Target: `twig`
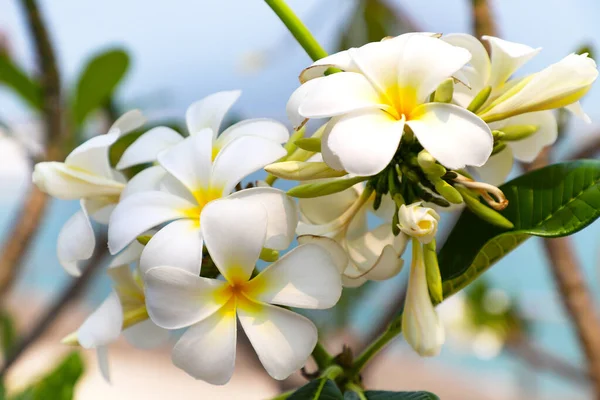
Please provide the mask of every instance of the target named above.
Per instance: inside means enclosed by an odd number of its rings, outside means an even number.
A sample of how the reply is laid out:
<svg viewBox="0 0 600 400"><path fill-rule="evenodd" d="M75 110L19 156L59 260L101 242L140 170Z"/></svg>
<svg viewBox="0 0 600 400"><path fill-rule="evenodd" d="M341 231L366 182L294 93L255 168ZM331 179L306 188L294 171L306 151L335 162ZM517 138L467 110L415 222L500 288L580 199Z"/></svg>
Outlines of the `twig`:
<svg viewBox="0 0 600 400"><path fill-rule="evenodd" d="M485 35L496 36L496 27L492 12L490 8L489 0L471 0L472 4L473 20L473 30L477 38L480 38ZM484 41L483 43L486 48L489 51L488 43Z"/></svg>
<svg viewBox="0 0 600 400"><path fill-rule="evenodd" d="M106 246L97 246L95 251L82 270L82 274L68 286L48 309L41 318L37 324L25 338L17 344L15 348L9 352L4 364L0 370L0 382L10 367L23 355L26 350L40 338L57 319L61 312L73 301L78 297L92 280L98 270L103 263L104 258L108 255L108 250ZM98 239L99 243L106 243L107 239L106 233Z"/></svg>
<svg viewBox="0 0 600 400"><path fill-rule="evenodd" d="M47 144L46 160L57 160L61 158L61 138L64 134L61 107L60 80L53 51L48 34L35 0L21 0L21 4L26 15L26 20L35 45L41 76L43 103L43 114ZM18 274L18 269L25 254L42 221L48 202L48 197L33 185L29 191L22 207L19 211L0 253L0 299L6 295Z"/></svg>

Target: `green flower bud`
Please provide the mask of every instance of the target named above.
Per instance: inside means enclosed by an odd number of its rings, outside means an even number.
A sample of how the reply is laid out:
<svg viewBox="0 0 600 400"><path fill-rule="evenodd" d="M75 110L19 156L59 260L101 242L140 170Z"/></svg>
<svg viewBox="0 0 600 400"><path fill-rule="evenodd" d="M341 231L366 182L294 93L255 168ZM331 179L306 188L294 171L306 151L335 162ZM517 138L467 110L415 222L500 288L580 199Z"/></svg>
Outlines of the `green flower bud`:
<svg viewBox="0 0 600 400"><path fill-rule="evenodd" d="M491 86L487 86L478 93L473 99L467 108L470 112L476 113L484 104L488 99L490 95L492 90Z"/></svg>
<svg viewBox="0 0 600 400"><path fill-rule="evenodd" d="M492 132L493 138L495 142L500 140L503 139L504 135L505 135L503 131L497 130L493 130Z"/></svg>
<svg viewBox="0 0 600 400"><path fill-rule="evenodd" d="M137 241L141 244L145 246L149 242L152 237L152 235L141 235L137 237Z"/></svg>
<svg viewBox="0 0 600 400"><path fill-rule="evenodd" d="M451 185L445 181L439 178L433 181L436 191L443 197L451 203L456 204L461 204L463 201L461 194Z"/></svg>
<svg viewBox="0 0 600 400"><path fill-rule="evenodd" d="M276 250L271 249L267 248L262 248L259 258L264 261L269 262L274 262L278 260L279 258L279 252Z"/></svg>
<svg viewBox="0 0 600 400"><path fill-rule="evenodd" d="M283 179L303 181L308 180L339 177L347 175L347 171L339 171L331 169L326 163L322 162L283 161L271 164L264 167L265 170L272 175Z"/></svg>
<svg viewBox="0 0 600 400"><path fill-rule="evenodd" d="M300 185L288 190L287 194L292 197L301 198L309 198L318 197L340 192L368 179L370 177L353 177L355 178L336 179Z"/></svg>
<svg viewBox="0 0 600 400"><path fill-rule="evenodd" d="M453 94L454 88L454 81L452 78L448 78L439 85L436 90L434 96L434 102L449 103L452 101Z"/></svg>
<svg viewBox="0 0 600 400"><path fill-rule="evenodd" d="M508 229L514 228L514 224L501 214L489 207L481 203L478 199L473 197L468 189L458 187L457 189L463 197L464 202L469 210L483 220L501 228Z"/></svg>
<svg viewBox="0 0 600 400"><path fill-rule="evenodd" d="M423 254L426 271L426 278L430 296L434 304L442 303L443 297L442 280L439 268L436 250L436 243L434 238L431 242L423 245Z"/></svg>
<svg viewBox="0 0 600 400"><path fill-rule="evenodd" d="M492 156L499 153L500 152L505 149L507 145L506 144L505 142L499 141L494 146L491 154Z"/></svg>
<svg viewBox="0 0 600 400"><path fill-rule="evenodd" d="M524 139L530 136L539 130L539 126L535 125L514 125L512 126L508 126L502 129L503 134L503 140L508 141L516 141Z"/></svg>
<svg viewBox="0 0 600 400"><path fill-rule="evenodd" d="M299 148L307 151L314 152L321 152L321 138L313 137L311 138L301 138L294 141L295 145Z"/></svg>

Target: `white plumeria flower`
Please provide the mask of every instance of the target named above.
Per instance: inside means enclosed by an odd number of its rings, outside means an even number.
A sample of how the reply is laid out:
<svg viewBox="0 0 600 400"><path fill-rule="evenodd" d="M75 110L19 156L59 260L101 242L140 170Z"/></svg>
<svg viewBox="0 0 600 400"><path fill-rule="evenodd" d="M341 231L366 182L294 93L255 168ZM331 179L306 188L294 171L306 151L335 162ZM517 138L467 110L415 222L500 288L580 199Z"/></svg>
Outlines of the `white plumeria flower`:
<svg viewBox="0 0 600 400"><path fill-rule="evenodd" d="M238 199L225 199L212 202L206 206L201 218L206 247L225 280L208 279L178 268L156 267L146 272L146 299L149 315L156 324L168 329L189 328L174 347L172 357L174 364L196 378L215 384L226 384L232 375L236 356L236 315L265 369L274 379L284 379L303 366L317 342L317 330L311 320L275 305L313 309L325 309L335 305L341 294L340 276L329 254L322 247L312 244L300 245L253 278L251 276L262 248L268 245L268 210L259 203Z"/></svg>
<svg viewBox="0 0 600 400"><path fill-rule="evenodd" d="M406 235L418 239L421 243L428 244L434 239L437 232L440 216L433 208L423 207L420 201L407 206L405 205L401 205L398 213L400 230Z"/></svg>
<svg viewBox="0 0 600 400"><path fill-rule="evenodd" d="M317 118L332 117L322 138L322 150L324 161L332 168L361 176L371 176L381 171L390 163L400 144L405 126L409 127L423 147L445 166L452 169L483 165L491 154L493 141L490 129L480 118L463 108L450 104L428 102L429 95L445 80L457 73L471 58L470 53L464 49L450 45L434 37L423 34L407 34L338 53L318 61L300 77L306 82L292 94L287 106L288 114L294 125L300 125L305 118ZM344 71L322 77L329 66Z"/></svg>
<svg viewBox="0 0 600 400"><path fill-rule="evenodd" d="M143 247L137 243L133 243L112 261L108 271L109 275L113 281L113 290L107 298L84 322L72 338L68 337L65 341L67 344L71 340L76 341L85 349L96 349L100 371L105 379L110 382L110 378L108 358L108 345L117 340L122 333L130 344L138 348L145 349L157 347L166 343L169 338L169 332L153 323L148 317L145 305L145 298L141 279L132 273L130 264L138 261Z"/></svg>
<svg viewBox="0 0 600 400"><path fill-rule="evenodd" d="M65 162L42 162L35 165L32 177L34 183L43 191L56 198L68 200L81 199L81 209L67 221L59 234L57 249L59 261L66 271L75 276L80 275L78 262L90 258L95 248L95 238L89 217L100 223L106 224L113 209L118 201L126 183L125 177L111 167L109 157L110 146L121 136L141 127L146 121L140 111L134 110L125 114L114 123L107 134L96 136L77 147L66 157Z"/></svg>
<svg viewBox="0 0 600 400"><path fill-rule="evenodd" d="M528 46L488 36L482 37L490 43L492 50L491 61L485 49L476 38L465 34L453 34L442 37L444 41L467 49L472 53L471 67L463 71L467 76L474 96L487 85L493 89L490 97L477 114L488 123L525 113L565 107L584 119L590 121L579 105L578 100L585 95L597 77L598 73L595 62L585 54L571 54L543 70L520 79L509 79L519 68L537 54L541 49L534 49ZM469 95L462 97L462 105L466 107ZM456 98L461 101L460 95Z"/></svg>
<svg viewBox="0 0 600 400"><path fill-rule="evenodd" d="M439 217L435 211L426 207L422 207L419 202L408 206L401 207L399 214L400 227L403 233L412 237L412 260L405 303L402 318L402 328L405 339L416 352L423 356L433 356L439 354L445 338L443 326L440 322L430 297L427 280L425 263L422 243L429 243L436 234Z"/></svg>
<svg viewBox="0 0 600 400"><path fill-rule="evenodd" d="M244 136L256 136L282 143L287 142L289 135L287 128L282 124L274 120L262 118L244 120L233 125L226 129L219 135L219 131L225 115L241 95L241 91L235 90L214 93L194 103L187 109L186 116L187 129L190 135L194 135L207 128L212 130L213 149L212 158L214 159L219 151L236 138ZM119 170L135 165L156 161L159 153L183 141L184 137L174 130L167 127L156 127L143 134L126 149L116 166Z"/></svg>
<svg viewBox="0 0 600 400"><path fill-rule="evenodd" d="M239 181L251 173L282 157L286 152L277 142L261 137L245 136L233 140L222 149L213 161L213 131L207 128L189 137L158 155L158 166L147 169L160 190L142 191L124 196L111 217L108 234L110 250L114 255L144 232L150 229L167 223L152 237L143 250L140 267L143 273L154 266L171 265L198 274L200 270L204 234L200 219L205 206L212 201L229 195ZM271 188L254 188L234 193L230 197L245 198L265 205L269 211L269 236L267 242L267 248L282 250L288 247L293 239L297 218L291 210L295 210L295 204L284 192ZM129 184L137 185L139 181L134 178Z"/></svg>

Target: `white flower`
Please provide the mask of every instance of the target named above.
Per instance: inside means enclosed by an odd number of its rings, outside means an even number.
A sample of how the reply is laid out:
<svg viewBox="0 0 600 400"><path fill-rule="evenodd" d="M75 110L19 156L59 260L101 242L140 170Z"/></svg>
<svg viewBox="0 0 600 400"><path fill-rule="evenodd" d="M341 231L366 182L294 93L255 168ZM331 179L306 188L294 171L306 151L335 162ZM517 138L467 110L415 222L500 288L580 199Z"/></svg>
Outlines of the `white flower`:
<svg viewBox="0 0 600 400"><path fill-rule="evenodd" d="M233 125L226 129L218 136L219 130L225 115L242 94L239 90L214 93L194 103L187 109L186 116L187 129L190 135L194 135L207 128L212 130L212 158L214 159L219 151L236 138L244 136L256 136L282 143L286 142L289 136L287 128L282 124L274 120L264 118L244 120ZM184 137L169 127L157 127L141 135L136 141L131 144L123 154L117 165L117 169L123 169L134 165L156 161L158 153L183 141Z"/></svg>
<svg viewBox="0 0 600 400"><path fill-rule="evenodd" d="M399 227L402 232L408 236L418 239L421 243L425 244L429 243L434 239L437 232L438 224L440 217L436 211L430 208L421 206L421 202L417 202L409 205L401 205L398 212L399 222Z"/></svg>
<svg viewBox="0 0 600 400"><path fill-rule="evenodd" d="M145 274L148 313L156 324L168 329L189 328L174 347L172 357L174 364L196 378L215 384L226 384L232 375L236 356L236 315L265 369L274 379L284 379L305 364L317 341L317 331L313 323L304 317L275 305L314 309L332 308L341 295L340 275L327 252L318 246L310 244L299 246L271 265L255 277L250 278L262 248L268 245L268 211L259 203L238 199L217 200L207 205L201 217L205 243L212 258L225 280L208 279L178 268L154 267Z"/></svg>
<svg viewBox="0 0 600 400"><path fill-rule="evenodd" d="M420 203L414 203L408 206L402 205L399 210L399 225L402 233L412 238L412 260L408 284L407 295L402 318L402 328L405 339L418 354L425 356L432 356L438 354L444 341L444 331L430 298L423 249L423 245L431 242L434 238L437 231L439 216L433 209L421 206Z"/></svg>
<svg viewBox="0 0 600 400"><path fill-rule="evenodd" d="M95 247L95 239L89 216L99 223L106 223L125 186L125 177L110 167L109 147L121 136L142 126L146 120L138 109L125 114L114 123L107 134L94 137L77 147L66 157L65 162L43 162L36 164L32 178L34 183L43 191L56 198L70 200L81 199L81 209L69 219L60 232L57 247L57 252L60 263L69 273L76 276L80 274L77 261L88 259L92 254Z"/></svg>
<svg viewBox="0 0 600 400"><path fill-rule="evenodd" d="M122 333L129 342L136 347L144 349L160 346L168 341L169 335L168 331L155 325L148 317L145 305L145 298L141 280L133 274L130 268L131 263L139 260L142 245L133 243L112 261L108 271L109 275L113 281L113 290L106 300L87 318L73 337L66 340L75 339L85 349L96 349L100 370L105 380L110 381L108 358L108 345L117 340Z"/></svg>
<svg viewBox="0 0 600 400"><path fill-rule="evenodd" d="M478 115L487 122L499 121L515 115L564 107L587 120L590 120L581 109L578 100L587 93L598 74L595 62L585 54L571 54L543 70L520 79L509 79L519 68L538 53L540 49L534 49L528 46L503 40L495 37L484 36L483 39L488 40L492 48L491 61L483 47L475 37L463 34L453 34L442 37L445 42L468 49L472 53L471 67L464 70L472 87L471 96L475 95L486 86L492 86L492 93ZM460 103L466 107L468 96Z"/></svg>
<svg viewBox="0 0 600 400"><path fill-rule="evenodd" d="M114 255L148 229L166 224L155 234L145 247L141 259L142 273L155 266L170 265L198 274L200 270L204 233L200 218L205 206L214 200L229 195L237 183L249 174L282 157L286 152L278 143L262 137L246 136L233 140L221 150L213 161L213 130L206 128L157 155L159 166L146 170L159 190L143 191L124 196L112 215L109 224L109 249ZM279 250L287 248L292 241L297 219L293 212L285 212L289 209L295 210L295 204L283 192L272 188L254 188L235 193L230 196L266 204L269 214L269 235L266 247ZM145 175L137 179L133 178L129 185L136 185Z"/></svg>
<svg viewBox="0 0 600 400"><path fill-rule="evenodd" d="M290 118L295 125L301 124L304 118L332 117L323 136L322 149L324 160L330 167L361 176L370 176L382 171L389 163L396 152L402 138L405 125L409 127L423 147L445 166L454 169L462 168L467 165L482 166L492 152L493 139L488 126L477 116L463 108L450 104L428 102L429 95L444 81L461 69L471 58L468 51L424 34L408 34L335 54L318 61L300 77L306 82L292 94L287 107ZM329 66L344 71L326 76L322 76Z"/></svg>

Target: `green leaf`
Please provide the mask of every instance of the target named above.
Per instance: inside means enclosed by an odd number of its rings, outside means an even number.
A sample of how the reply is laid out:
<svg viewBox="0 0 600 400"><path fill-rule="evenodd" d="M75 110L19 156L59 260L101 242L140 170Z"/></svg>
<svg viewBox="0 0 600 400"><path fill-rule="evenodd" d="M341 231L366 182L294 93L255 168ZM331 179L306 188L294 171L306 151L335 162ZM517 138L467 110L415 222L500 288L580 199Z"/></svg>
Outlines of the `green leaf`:
<svg viewBox="0 0 600 400"><path fill-rule="evenodd" d="M413 392L401 392L379 391L366 391L365 394L368 400L439 400L438 396L432 393L423 391Z"/></svg>
<svg viewBox="0 0 600 400"><path fill-rule="evenodd" d="M0 336L2 348L1 349L4 354L10 349L12 348L16 340L17 336L16 330L13 319L8 313L2 312L0 315Z"/></svg>
<svg viewBox="0 0 600 400"><path fill-rule="evenodd" d="M321 378L310 382L299 389L290 396L287 400L343 400L344 398L343 394L337 386L332 380L325 378Z"/></svg>
<svg viewBox="0 0 600 400"><path fill-rule="evenodd" d="M39 111L42 107L42 93L40 84L32 79L22 70L5 54L0 54L0 84L4 84L11 89L33 108Z"/></svg>
<svg viewBox="0 0 600 400"><path fill-rule="evenodd" d="M85 67L79 78L76 88L72 106L73 108L73 116L75 123L79 126L83 123L90 113L107 104L115 89L126 73L129 65L129 57L125 51L114 49L102 53L91 59Z"/></svg>
<svg viewBox="0 0 600 400"><path fill-rule="evenodd" d="M508 231L485 222L467 210L464 211L439 254L439 264L442 277L445 298L456 292L474 280L491 266L531 236L557 237L570 235L586 227L600 216L600 160L581 160L548 166L521 176L501 186L509 202L508 207L500 213L514 224L514 229Z"/></svg>
<svg viewBox="0 0 600 400"><path fill-rule="evenodd" d="M84 363L79 353L73 352L66 357L54 370L24 391L14 396L10 397L10 400L72 400L74 396L74 390L76 384L82 375L84 370Z"/></svg>

